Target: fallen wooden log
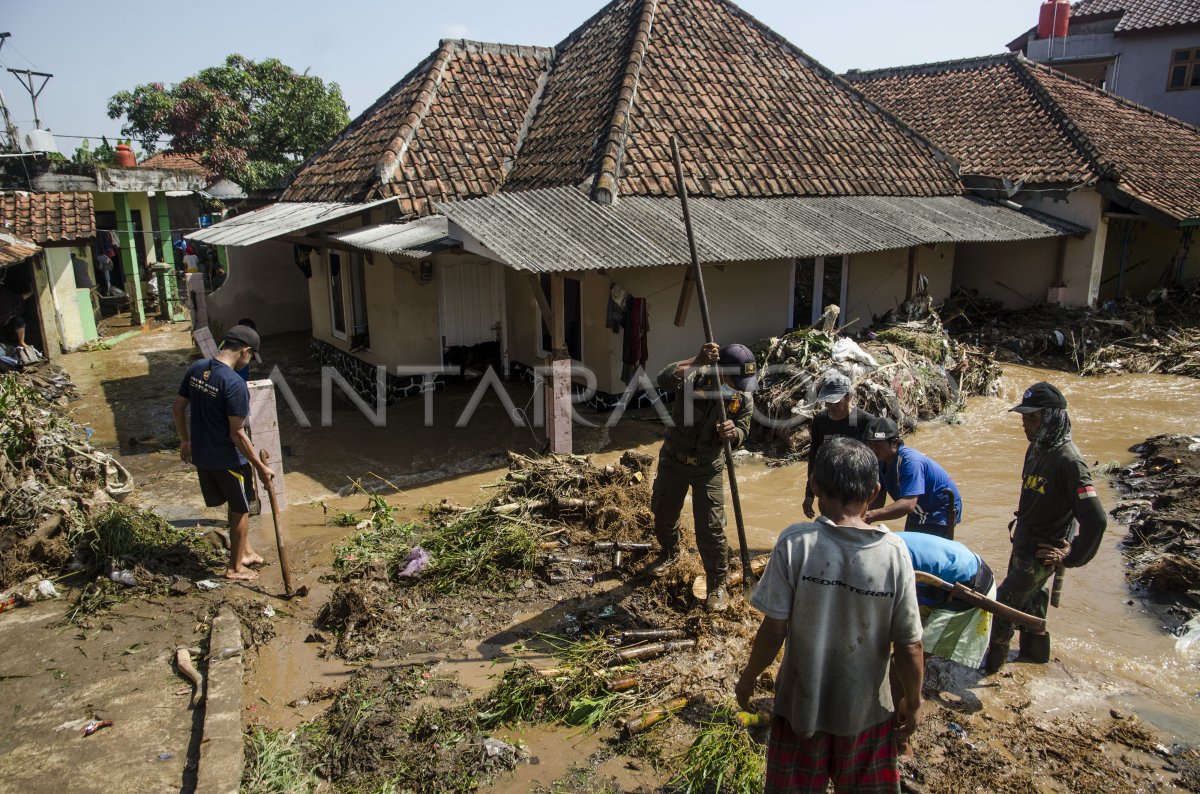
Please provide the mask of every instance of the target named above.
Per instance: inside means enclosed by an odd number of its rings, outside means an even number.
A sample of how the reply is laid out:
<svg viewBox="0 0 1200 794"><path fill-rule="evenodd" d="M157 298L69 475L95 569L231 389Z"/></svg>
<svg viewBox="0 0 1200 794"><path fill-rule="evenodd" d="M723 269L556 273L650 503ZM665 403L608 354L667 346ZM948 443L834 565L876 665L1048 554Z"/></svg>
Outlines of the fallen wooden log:
<svg viewBox="0 0 1200 794"><path fill-rule="evenodd" d="M692 584L692 594L699 601L705 600L707 596L707 585L705 576L701 574L695 578ZM752 559L749 564L754 577L759 577L765 569L770 555L762 555ZM727 590L732 593L734 588L743 582L743 572L738 571L730 574L727 583Z"/></svg>
<svg viewBox="0 0 1200 794"><path fill-rule="evenodd" d="M639 552L647 552L653 550L654 545L649 543L637 543L621 541L597 541L592 544L592 550L597 552L604 551Z"/></svg>
<svg viewBox="0 0 1200 794"><path fill-rule="evenodd" d="M676 698L656 708L643 712L639 717L626 720L623 727L626 734L631 736L638 734L686 707L688 703L687 698Z"/></svg>
<svg viewBox="0 0 1200 794"><path fill-rule="evenodd" d="M691 639L660 642L642 646L638 646L620 650L614 652L614 663L653 658L669 653L692 648L696 645L696 641Z"/></svg>
<svg viewBox="0 0 1200 794"><path fill-rule="evenodd" d="M622 644L649 641L675 640L687 637L687 633L684 629L676 628L660 628L658 629L643 629L622 631L615 635Z"/></svg>

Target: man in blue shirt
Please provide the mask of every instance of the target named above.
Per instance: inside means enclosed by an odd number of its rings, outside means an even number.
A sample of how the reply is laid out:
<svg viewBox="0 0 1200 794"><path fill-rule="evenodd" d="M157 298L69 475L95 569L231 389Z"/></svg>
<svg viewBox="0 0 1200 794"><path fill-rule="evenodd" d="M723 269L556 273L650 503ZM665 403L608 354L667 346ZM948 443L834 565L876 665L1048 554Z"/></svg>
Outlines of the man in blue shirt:
<svg viewBox="0 0 1200 794"><path fill-rule="evenodd" d="M249 413L249 392L247 383L234 372L258 356L259 336L254 330L243 326L234 326L225 334L216 358L198 360L191 365L183 379L173 407L174 422L181 439L180 457L186 463L192 463L197 467L200 485L207 506L213 507L229 503L230 560L224 578L236 580L253 580L258 576L249 566L262 564L263 560L250 546L248 535L250 504L255 500L254 471L266 482L275 475L258 457L245 430L245 423ZM184 421L190 407L190 422Z"/></svg>
<svg viewBox="0 0 1200 794"><path fill-rule="evenodd" d="M881 484L893 501L892 504L868 511L866 521L874 523L906 517L905 532L925 532L953 540L953 529L948 511L953 502L956 519L962 517L962 502L956 485L943 468L930 458L903 444L897 424L887 417L879 417L868 426L864 440L879 460Z"/></svg>

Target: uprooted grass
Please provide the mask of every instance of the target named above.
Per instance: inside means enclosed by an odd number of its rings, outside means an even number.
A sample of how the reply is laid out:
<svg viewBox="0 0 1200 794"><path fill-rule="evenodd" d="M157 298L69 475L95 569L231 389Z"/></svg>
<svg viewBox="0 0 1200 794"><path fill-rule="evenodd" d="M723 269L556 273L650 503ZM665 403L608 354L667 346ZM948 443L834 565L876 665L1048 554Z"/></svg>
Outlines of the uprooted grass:
<svg viewBox="0 0 1200 794"><path fill-rule="evenodd" d="M755 740L745 728L733 719L733 709L718 709L702 727L692 744L683 755L679 769L668 784L672 790L688 794L731 792L738 794L756 794L763 791L766 762L765 746Z"/></svg>
<svg viewBox="0 0 1200 794"><path fill-rule="evenodd" d="M318 781L310 768L306 768L303 748L297 743L295 735L289 735L281 731L268 731L255 727L245 737L246 759L241 786L241 794L306 794L316 789Z"/></svg>

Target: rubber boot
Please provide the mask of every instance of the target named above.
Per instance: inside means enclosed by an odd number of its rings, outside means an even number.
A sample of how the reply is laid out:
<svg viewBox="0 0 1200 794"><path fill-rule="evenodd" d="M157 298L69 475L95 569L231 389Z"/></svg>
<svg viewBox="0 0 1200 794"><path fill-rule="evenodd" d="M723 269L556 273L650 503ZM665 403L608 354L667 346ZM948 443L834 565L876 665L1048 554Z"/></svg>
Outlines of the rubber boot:
<svg viewBox="0 0 1200 794"><path fill-rule="evenodd" d="M717 612L725 610L729 605L729 598L726 586L723 581L717 581L715 588L709 586L705 603L706 610L710 612Z"/></svg>
<svg viewBox="0 0 1200 794"><path fill-rule="evenodd" d="M1042 664L1049 663L1051 657L1050 646L1050 634L1037 634L1021 631L1020 636L1018 661Z"/></svg>
<svg viewBox="0 0 1200 794"><path fill-rule="evenodd" d="M664 547L648 568L648 573L654 577L660 577L664 575L678 562L680 555L680 546Z"/></svg>
<svg viewBox="0 0 1200 794"><path fill-rule="evenodd" d="M1008 661L1009 647L1009 643L992 643L989 646L984 663L984 669L987 674L994 674L1000 671Z"/></svg>

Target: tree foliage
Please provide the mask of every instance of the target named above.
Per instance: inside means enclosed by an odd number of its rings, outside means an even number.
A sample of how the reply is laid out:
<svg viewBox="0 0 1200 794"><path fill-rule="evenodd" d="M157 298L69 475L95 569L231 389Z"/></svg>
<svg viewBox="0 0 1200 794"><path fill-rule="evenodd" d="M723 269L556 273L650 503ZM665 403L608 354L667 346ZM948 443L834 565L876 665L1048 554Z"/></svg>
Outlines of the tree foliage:
<svg viewBox="0 0 1200 794"><path fill-rule="evenodd" d="M195 154L206 166L252 190L276 186L294 166L334 137L350 121L339 85L307 74L299 74L276 58L255 62L235 53L227 57L223 65L207 68L168 88L162 83L149 83L115 94L108 102L109 118L126 118L120 133L135 138L150 155L159 148L159 139L170 139L170 149Z"/></svg>

